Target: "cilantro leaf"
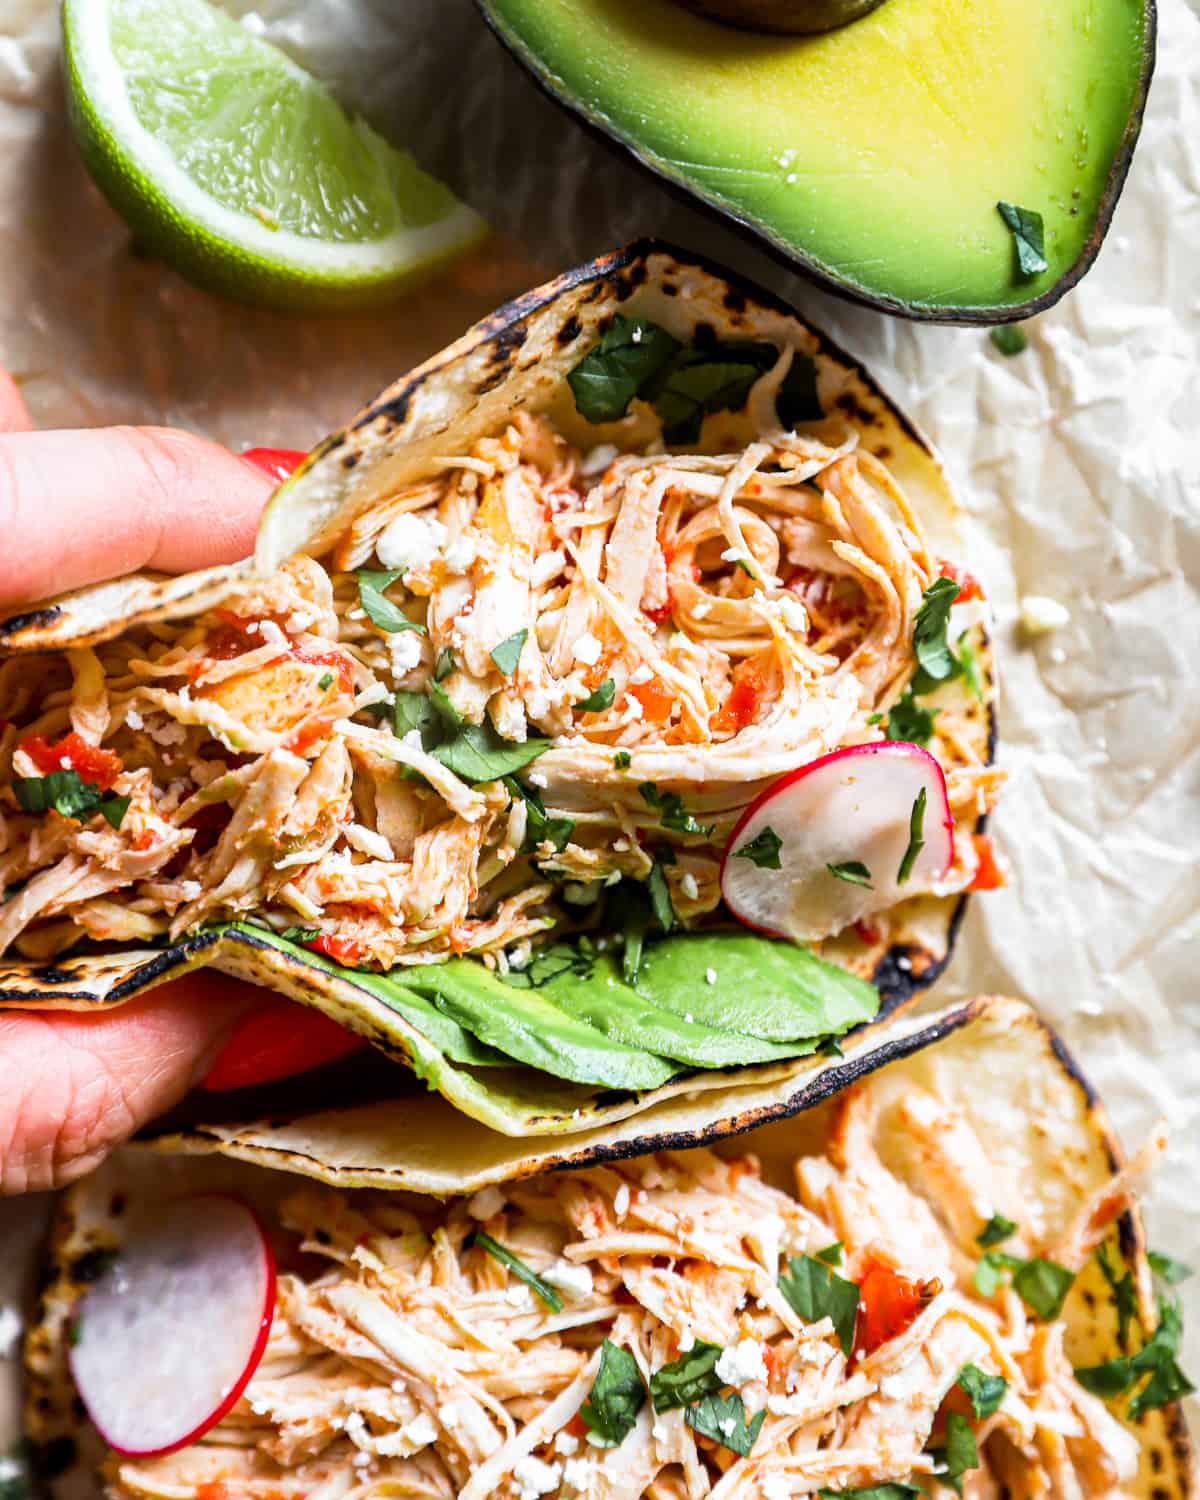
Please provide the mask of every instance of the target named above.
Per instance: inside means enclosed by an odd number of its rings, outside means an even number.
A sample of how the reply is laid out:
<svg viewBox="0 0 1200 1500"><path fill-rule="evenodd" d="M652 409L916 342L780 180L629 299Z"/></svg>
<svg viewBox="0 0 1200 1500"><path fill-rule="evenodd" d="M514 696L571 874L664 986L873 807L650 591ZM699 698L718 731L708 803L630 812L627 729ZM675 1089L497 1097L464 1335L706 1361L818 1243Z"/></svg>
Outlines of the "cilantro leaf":
<svg viewBox="0 0 1200 1500"><path fill-rule="evenodd" d="M443 765L470 784L499 780L518 771L549 749L551 741L545 738L531 738L521 742L504 741L488 721L481 725L463 724L454 738L433 748L432 753Z"/></svg>
<svg viewBox="0 0 1200 1500"><path fill-rule="evenodd" d="M935 683L947 680L956 675L959 666L945 638L952 605L960 593L960 585L948 577L938 577L924 593L914 623L913 645L919 668Z"/></svg>
<svg viewBox="0 0 1200 1500"><path fill-rule="evenodd" d="M629 752L625 750L618 750L613 757L613 764L615 769L625 769L629 767L631 763L631 756Z"/></svg>
<svg viewBox="0 0 1200 1500"><path fill-rule="evenodd" d="M1192 1268L1181 1262L1163 1253L1150 1249L1147 1257L1152 1271L1170 1285L1175 1285L1189 1278L1193 1273Z"/></svg>
<svg viewBox="0 0 1200 1500"><path fill-rule="evenodd" d="M838 1490L822 1489L818 1492L822 1500L908 1500L923 1493L918 1487L901 1483L886 1483L880 1485L854 1489L844 1489Z"/></svg>
<svg viewBox="0 0 1200 1500"><path fill-rule="evenodd" d="M869 889L873 889L871 882L871 873L868 867L860 861L848 861L839 864L827 863L826 868L828 873L840 880Z"/></svg>
<svg viewBox="0 0 1200 1500"><path fill-rule="evenodd" d="M392 726L394 734L402 739L413 730L419 731L423 750L430 751L441 736L441 723L434 705L426 695L415 691L396 690L392 711Z"/></svg>
<svg viewBox="0 0 1200 1500"><path fill-rule="evenodd" d="M53 771L44 776L16 778L11 785L19 808L30 813L42 813L52 809L64 817L84 822L98 811L114 829L119 829L132 799L127 796L106 796L95 783L84 781L79 772L72 769Z"/></svg>
<svg viewBox="0 0 1200 1500"><path fill-rule="evenodd" d="M575 704L575 710L583 712L600 712L610 707L615 699L615 682L611 677L606 679L586 697Z"/></svg>
<svg viewBox="0 0 1200 1500"><path fill-rule="evenodd" d="M1019 269L1022 275L1031 276L1046 271L1048 266L1044 251L1044 223L1042 215L1035 210L1024 208L1005 201L998 201L997 209L1013 236Z"/></svg>
<svg viewBox="0 0 1200 1500"><path fill-rule="evenodd" d="M1118 1319L1118 1338L1122 1348L1128 1352L1130 1330L1133 1324L1139 1321L1136 1290L1132 1273L1127 1270L1120 1276L1109 1257L1108 1249L1102 1244L1096 1248L1095 1258L1113 1295Z"/></svg>
<svg viewBox="0 0 1200 1500"><path fill-rule="evenodd" d="M518 665L521 653L528 635L528 628L516 632L499 643L489 654L492 661L504 677L511 677Z"/></svg>
<svg viewBox="0 0 1200 1500"><path fill-rule="evenodd" d="M778 1278L779 1290L799 1317L808 1322L817 1322L826 1317L830 1317L844 1354L849 1357L853 1347L860 1291L857 1285L836 1275L829 1266L811 1256L790 1257L787 1271Z"/></svg>
<svg viewBox="0 0 1200 1500"><path fill-rule="evenodd" d="M319 690L323 692L327 691L334 684L334 676L332 672L326 671L319 677L317 685Z"/></svg>
<svg viewBox="0 0 1200 1500"><path fill-rule="evenodd" d="M1032 1310L1042 1319L1049 1320L1056 1318L1075 1279L1074 1273L1055 1262L1039 1257L1026 1262L1013 1274L1013 1287Z"/></svg>
<svg viewBox="0 0 1200 1500"><path fill-rule="evenodd" d="M592 423L614 421L625 415L632 400L674 356L681 346L664 328L645 320L630 320L618 313L599 341L570 372L567 377L579 414Z"/></svg>
<svg viewBox="0 0 1200 1500"><path fill-rule="evenodd" d="M734 856L749 859L756 867L777 870L781 868L779 852L782 847L782 840L771 826L766 826L755 837L734 851Z"/></svg>
<svg viewBox="0 0 1200 1500"><path fill-rule="evenodd" d="M562 1311L564 1304L558 1292L541 1278L524 1262L517 1255L481 1230L476 1230L472 1238L474 1243L503 1265L519 1280L529 1286L550 1310L557 1313Z"/></svg>
<svg viewBox="0 0 1200 1500"><path fill-rule="evenodd" d="M958 637L957 643L958 651L957 660L963 677L972 695L980 702L984 701L983 685L976 651L966 631Z"/></svg>
<svg viewBox="0 0 1200 1500"><path fill-rule="evenodd" d="M446 647L438 654L434 674L434 680L440 683L455 670L456 666L454 654L452 648Z"/></svg>
<svg viewBox="0 0 1200 1500"><path fill-rule="evenodd" d="M886 738L891 741L899 740L923 746L928 743L934 732L934 721L941 710L924 708L917 704L911 683L894 705L889 709L887 717Z"/></svg>
<svg viewBox="0 0 1200 1500"><path fill-rule="evenodd" d="M981 1258L976 1267L973 1280L974 1288L985 1298L992 1297L1003 1281L1003 1271L1015 1272L1022 1268L1025 1263L1022 1259L997 1250L987 1250Z"/></svg>
<svg viewBox="0 0 1200 1500"><path fill-rule="evenodd" d="M314 941L320 934L320 930L316 928L308 928L295 925L286 928L277 935L282 939L300 945L305 945Z"/></svg>
<svg viewBox="0 0 1200 1500"><path fill-rule="evenodd" d="M989 338L994 347L1004 356L1011 357L1023 352L1028 345L1024 332L1018 324L1009 323L993 326L989 331Z"/></svg>
<svg viewBox="0 0 1200 1500"><path fill-rule="evenodd" d="M649 1386L651 1400L657 1412L685 1406L719 1390L722 1382L715 1372L715 1366L723 1351L722 1346L698 1340L692 1349L652 1374Z"/></svg>
<svg viewBox="0 0 1200 1500"><path fill-rule="evenodd" d="M366 616L379 628L388 634L411 630L425 635L425 626L409 619L397 605L385 597L384 590L404 573L402 569L372 570L360 567L356 574L359 592L359 602Z"/></svg>
<svg viewBox="0 0 1200 1500"><path fill-rule="evenodd" d="M647 1396L635 1359L629 1351L605 1339L601 1347L601 1361L589 1398L580 1409L580 1415L588 1429L610 1446L618 1446L633 1428Z"/></svg>
<svg viewBox="0 0 1200 1500"><path fill-rule="evenodd" d="M668 883L666 879L664 865L673 862L673 850L669 859L663 850L658 850L647 881L647 887L653 914L664 933L671 933L678 921L674 908Z"/></svg>
<svg viewBox="0 0 1200 1500"><path fill-rule="evenodd" d="M928 1450L935 1461L946 1466L945 1472L936 1476L942 1481L949 1484L961 1495L963 1474L979 1466L979 1456L973 1431L967 1419L960 1413L953 1411L947 1414L945 1422L945 1442L943 1446Z"/></svg>
<svg viewBox="0 0 1200 1500"><path fill-rule="evenodd" d="M1017 1229L1017 1224L1000 1213L992 1214L992 1216L976 1238L976 1243L985 1248L989 1248L999 1244L1013 1235Z"/></svg>
<svg viewBox="0 0 1200 1500"><path fill-rule="evenodd" d="M898 885L903 885L910 877L917 858L924 846L923 827L927 801L927 791L923 786L912 804L909 826L909 840L896 877Z"/></svg>
<svg viewBox="0 0 1200 1500"><path fill-rule="evenodd" d="M815 1259L834 1267L840 1266L842 1262L844 1249L843 1242L839 1241L816 1253Z"/></svg>
<svg viewBox="0 0 1200 1500"><path fill-rule="evenodd" d="M548 816L543 800L536 789L526 786L511 775L502 780L512 796L525 802L527 811L526 834L522 847L522 852L532 852L539 844L547 841L553 844L556 851L561 851L569 841L575 827L575 821L567 817L553 818Z"/></svg>
<svg viewBox="0 0 1200 1500"><path fill-rule="evenodd" d="M661 826L667 829L683 833L706 836L711 834L715 825L701 825L686 808L679 794L671 792L661 794L653 781L640 783L638 789L645 803L657 812Z"/></svg>
<svg viewBox="0 0 1200 1500"><path fill-rule="evenodd" d="M1007 1382L1003 1377L985 1372L971 1362L961 1369L956 1382L969 1398L975 1417L981 1420L993 1414L999 1407L1007 1391Z"/></svg>
<svg viewBox="0 0 1200 1500"><path fill-rule="evenodd" d="M736 1394L725 1396L709 1393L684 1411L684 1420L689 1427L743 1457L750 1453L765 1419L765 1409L759 1411L748 1423L742 1398Z"/></svg>

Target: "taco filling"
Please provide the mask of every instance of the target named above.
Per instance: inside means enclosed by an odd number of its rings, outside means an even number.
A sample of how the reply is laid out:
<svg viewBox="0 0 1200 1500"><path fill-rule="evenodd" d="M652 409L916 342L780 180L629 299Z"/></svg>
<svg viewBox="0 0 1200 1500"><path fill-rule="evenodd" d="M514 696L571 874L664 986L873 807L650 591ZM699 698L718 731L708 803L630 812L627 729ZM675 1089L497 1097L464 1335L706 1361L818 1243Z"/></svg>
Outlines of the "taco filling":
<svg viewBox="0 0 1200 1500"><path fill-rule="evenodd" d="M547 936L628 927L631 908L655 931L730 920L721 902L721 858L737 820L772 781L840 747L897 741L926 745L941 766L955 837L947 868L902 893L952 895L973 885L981 859L971 831L993 802L998 782L969 720L984 710L961 606L974 582L929 551L920 520L884 461L866 449L854 424L815 405L812 360L792 347L751 345L754 355L675 344L660 328L619 320L570 374L576 428L594 420L642 434L633 451L569 440L550 414L522 411L357 515L324 552L294 556L270 577L245 582L204 614L135 625L111 640L0 664L0 951L45 962L80 942L165 943L204 926L249 917L342 964L385 970L473 953L500 970L520 969ZM675 350L649 386L614 385L613 338L627 351L662 337ZM872 888L872 873L854 851L828 868L829 891ZM887 948L887 907L856 924L869 949ZM934 708L925 697L954 676L966 691ZM779 869L778 835L774 851L756 839L745 858ZM836 939L836 903L831 918L813 939ZM652 410L659 434L643 436Z"/></svg>
<svg viewBox="0 0 1200 1500"><path fill-rule="evenodd" d="M1073 1282L1096 1251L1114 1276L1120 1253L1103 1244L1127 1199L1127 1175L1107 1181L1082 1201L1064 1231L1004 1217L1015 1188L966 1117L931 1086L881 1092L875 1080L838 1098L823 1148L795 1159L792 1191L770 1185L754 1155L678 1152L486 1189L445 1206L383 1194L348 1196L309 1186L287 1195L274 1213L289 1235L266 1352L236 1406L198 1441L167 1456L129 1459L110 1453L104 1466L109 1496L216 1500L384 1495L487 1497L577 1496L667 1500L778 1500L797 1495L1106 1497L1135 1492L1140 1441L1097 1396L1118 1390L1093 1368L1072 1368ZM1150 1358L1126 1384L1135 1418L1179 1393L1144 1382Z"/></svg>

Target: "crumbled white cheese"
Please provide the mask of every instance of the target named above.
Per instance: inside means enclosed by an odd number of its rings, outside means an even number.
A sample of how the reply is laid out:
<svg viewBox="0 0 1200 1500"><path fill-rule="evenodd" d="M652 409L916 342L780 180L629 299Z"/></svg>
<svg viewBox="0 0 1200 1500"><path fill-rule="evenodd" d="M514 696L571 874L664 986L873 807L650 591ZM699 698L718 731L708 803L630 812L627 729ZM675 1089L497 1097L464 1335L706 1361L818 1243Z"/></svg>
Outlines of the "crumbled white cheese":
<svg viewBox="0 0 1200 1500"><path fill-rule="evenodd" d="M560 550L554 550L536 557L530 572L530 582L535 589L544 588L562 571L566 561L565 554Z"/></svg>
<svg viewBox="0 0 1200 1500"><path fill-rule="evenodd" d="M368 1435L365 1420L360 1412L352 1411L346 1417L343 1424L346 1434L353 1442Z"/></svg>
<svg viewBox="0 0 1200 1500"><path fill-rule="evenodd" d="M691 1352L695 1345L695 1337L694 1332L690 1326L686 1326L679 1334L678 1339L678 1346L681 1353Z"/></svg>
<svg viewBox="0 0 1200 1500"><path fill-rule="evenodd" d="M527 774L526 779L534 786L541 790L548 788L548 779L544 772L532 771Z"/></svg>
<svg viewBox="0 0 1200 1500"><path fill-rule="evenodd" d="M144 722L139 712L131 705L126 708L125 723L132 730L139 730L143 728Z"/></svg>
<svg viewBox="0 0 1200 1500"><path fill-rule="evenodd" d="M781 1473L766 1473L761 1476L761 1492L762 1500L791 1500L793 1493L788 1477Z"/></svg>
<svg viewBox="0 0 1200 1500"><path fill-rule="evenodd" d="M593 1274L588 1266L560 1260L541 1273L542 1279L572 1298L576 1299L588 1296L593 1290Z"/></svg>
<svg viewBox="0 0 1200 1500"><path fill-rule="evenodd" d="M415 751L423 751L424 746L420 730L415 728L406 732L401 740L401 744L407 749Z"/></svg>
<svg viewBox="0 0 1200 1500"><path fill-rule="evenodd" d="M689 1012L685 1012L684 1017L685 1021L689 1024L694 1024L694 1015Z"/></svg>
<svg viewBox="0 0 1200 1500"><path fill-rule="evenodd" d="M563 1468L563 1483L564 1487L574 1492L581 1493L587 1490L590 1482L591 1464L584 1458L567 1458Z"/></svg>
<svg viewBox="0 0 1200 1500"><path fill-rule="evenodd" d="M688 870L681 875L679 884L682 895L689 900L697 900L699 892L698 884L694 874Z"/></svg>
<svg viewBox="0 0 1200 1500"><path fill-rule="evenodd" d="M528 967L532 957L531 945L528 939L523 939L506 952L507 963L510 970L519 972Z"/></svg>
<svg viewBox="0 0 1200 1500"><path fill-rule="evenodd" d="M650 681L653 675L651 668L647 664L643 663L635 669L629 680L632 685L642 685Z"/></svg>
<svg viewBox="0 0 1200 1500"><path fill-rule="evenodd" d="M619 449L613 444L601 444L591 449L583 458L580 468L581 473L586 476L591 476L603 472L619 455Z"/></svg>
<svg viewBox="0 0 1200 1500"><path fill-rule="evenodd" d="M1050 633L1066 625L1070 620L1070 612L1062 603L1048 596L1028 595L1022 598L1020 605L1020 622L1023 630L1029 635L1042 635Z"/></svg>
<svg viewBox="0 0 1200 1500"><path fill-rule="evenodd" d="M782 1219L773 1214L766 1214L754 1220L747 1233L747 1237L756 1250L761 1262L771 1275L775 1276L777 1272L781 1245L785 1227Z"/></svg>
<svg viewBox="0 0 1200 1500"><path fill-rule="evenodd" d="M421 1412L401 1429L400 1435L406 1444L412 1447L424 1447L436 1441L438 1436L438 1428L430 1416L426 1412Z"/></svg>
<svg viewBox="0 0 1200 1500"><path fill-rule="evenodd" d="M629 1210L631 1198L630 1190L627 1184L622 1183L615 1194L613 1206L616 1217L623 1218Z"/></svg>
<svg viewBox="0 0 1200 1500"><path fill-rule="evenodd" d="M9 1359L21 1334L21 1320L15 1308L10 1305L0 1306L0 1359Z"/></svg>
<svg viewBox="0 0 1200 1500"><path fill-rule="evenodd" d="M583 632L575 641L573 645L573 659L586 667L598 663L603 648L601 643L591 632Z"/></svg>
<svg viewBox="0 0 1200 1500"><path fill-rule="evenodd" d="M512 1307L526 1307L532 1300L530 1288L519 1282L507 1287L504 1292L505 1299Z"/></svg>
<svg viewBox="0 0 1200 1500"><path fill-rule="evenodd" d="M557 1434L554 1444L555 1451L567 1456L571 1455L577 1452L579 1445L578 1437L564 1429Z"/></svg>
<svg viewBox="0 0 1200 1500"><path fill-rule="evenodd" d="M269 619L261 621L260 630L264 641L269 644L282 647L287 647L289 643L286 635L275 621Z"/></svg>
<svg viewBox="0 0 1200 1500"><path fill-rule="evenodd" d="M743 1338L737 1345L724 1350L716 1363L715 1369L717 1376L723 1383L739 1389L752 1382L767 1380L767 1371L759 1343L751 1338Z"/></svg>
<svg viewBox="0 0 1200 1500"><path fill-rule="evenodd" d="M513 1480L520 1500L533 1500L542 1495L552 1493L559 1488L561 1469L559 1465L547 1463L530 1453L519 1459L513 1469Z"/></svg>
<svg viewBox="0 0 1200 1500"><path fill-rule="evenodd" d="M407 513L397 517L386 526L377 539L375 545L376 555L385 568L419 569L427 566L440 551L446 540L446 527L434 518Z"/></svg>
<svg viewBox="0 0 1200 1500"><path fill-rule="evenodd" d="M421 636L415 631L405 630L391 633L388 637L387 645L393 674L398 677L404 675L418 665L422 657Z"/></svg>
<svg viewBox="0 0 1200 1500"><path fill-rule="evenodd" d="M731 1436L736 1426L736 1420L732 1416L718 1421L717 1425L722 1434L727 1437Z"/></svg>
<svg viewBox="0 0 1200 1500"><path fill-rule="evenodd" d="M389 862L394 860L394 853L386 838L377 832L352 821L345 827L344 834L347 841L354 849L373 858Z"/></svg>
<svg viewBox="0 0 1200 1500"><path fill-rule="evenodd" d="M443 558L448 571L457 574L465 573L477 556L476 540L469 532L455 538L445 549Z"/></svg>
<svg viewBox="0 0 1200 1500"><path fill-rule="evenodd" d="M798 1416L803 1414L811 1405L809 1398L803 1395L786 1395L769 1394L767 1398L767 1409L772 1415L781 1416Z"/></svg>
<svg viewBox="0 0 1200 1500"><path fill-rule="evenodd" d="M487 1186L475 1193L470 1199L467 1206L469 1214L478 1221L485 1221L493 1217L503 1209L506 1200L504 1195L496 1186Z"/></svg>
<svg viewBox="0 0 1200 1500"><path fill-rule="evenodd" d="M714 968L710 967L705 970L705 980L707 984L712 985L716 984L717 980L717 973Z"/></svg>

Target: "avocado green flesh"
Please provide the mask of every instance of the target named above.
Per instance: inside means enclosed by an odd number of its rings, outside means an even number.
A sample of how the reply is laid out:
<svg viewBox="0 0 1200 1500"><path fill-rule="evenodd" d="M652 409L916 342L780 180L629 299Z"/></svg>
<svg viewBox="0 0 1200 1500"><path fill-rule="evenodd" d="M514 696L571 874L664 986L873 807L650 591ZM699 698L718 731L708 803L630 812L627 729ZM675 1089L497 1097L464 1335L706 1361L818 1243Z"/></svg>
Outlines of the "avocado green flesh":
<svg viewBox="0 0 1200 1500"><path fill-rule="evenodd" d="M809 37L752 34L692 14L672 0L480 0L505 41L552 91L597 126L629 145L654 169L748 224L848 292L911 310L975 313L1021 306L1051 290L1087 250L1126 130L1139 105L1149 67L1150 12L1146 0L894 0L840 30ZM1000 199L1040 212L1045 222L1047 271L1031 278L1018 273L1012 237L995 209Z"/></svg>

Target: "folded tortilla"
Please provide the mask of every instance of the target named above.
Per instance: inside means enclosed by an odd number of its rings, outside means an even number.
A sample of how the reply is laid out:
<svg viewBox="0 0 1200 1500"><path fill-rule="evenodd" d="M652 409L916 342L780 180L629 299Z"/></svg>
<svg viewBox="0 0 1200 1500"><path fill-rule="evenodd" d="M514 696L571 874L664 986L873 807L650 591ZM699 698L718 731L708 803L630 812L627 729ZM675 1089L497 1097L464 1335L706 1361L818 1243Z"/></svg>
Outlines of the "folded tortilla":
<svg viewBox="0 0 1200 1500"><path fill-rule="evenodd" d="M66 653L74 676L73 708L87 716L83 683L96 660L92 653L132 631L182 631L237 602L262 596L267 614L283 567L292 586L322 561L345 580L371 556L384 520L410 519L425 486L445 483L446 476L509 463L494 455L499 436L519 428L529 446L553 439L586 454L642 453L666 431L664 397L636 401L623 420L584 420L567 379L612 331L643 319L687 351L734 350L737 359L783 358L753 388L769 397L771 381L814 421L799 427L815 453L854 447L889 501L903 495L925 539L920 543L900 519L890 533L927 560L962 559L961 510L929 444L860 366L786 306L715 267L647 242L581 267L499 310L443 352L389 388L348 425L319 446L275 495L266 510L253 563L175 579L136 577L84 590L0 623L0 670L17 669L30 653ZM603 1065L580 1066L565 1046L549 1066L534 1016L520 1045L495 1046L486 1026L494 980L480 968L476 994L445 994L425 973L421 990L413 968L392 970L397 987L389 991L356 966L364 952L368 969L397 944L395 925L379 919L367 934L320 934L339 963L313 952L304 893L293 896L298 914L291 940L258 924L235 897L244 848L232 846L219 872L248 921L216 920L204 905L208 892L174 888L166 918L151 899L129 904L110 875L128 849L70 871L44 920L23 932L12 904L13 945L0 961L0 1007L88 1009L118 1005L187 970L208 964L315 1006L401 1062L460 1111L509 1136L580 1133L657 1107L663 1101L730 1087L729 1068L709 1063L706 1072L634 1055L627 1043L602 1037ZM920 700L934 712L932 749L961 780L954 815L959 854L949 891L908 898L875 922L837 933L821 945L822 958L879 986L883 1016L910 1002L945 966L961 919L976 857L971 838L983 825L997 779L992 771L995 682L984 614L964 618L972 666ZM538 939L540 919L521 889L501 894L483 922L468 911L464 889L481 871L480 861L447 884L443 905L460 905L457 921L420 935L427 949L399 951L399 964L471 950L505 966L504 947ZM471 818L500 816L477 785L461 782L418 744L425 726L403 734L371 728L356 716L338 753L364 761L394 754L407 763L391 770L432 777L459 815L455 836L470 843ZM708 390L702 424L674 440L686 450L679 460L745 446L753 435L751 408L764 397ZM273 778L236 791L239 809L259 795L273 817L295 804L299 812L318 775L340 776L342 763L310 766L268 734L253 750L275 744ZM760 781L722 782L709 771L693 787L697 817L711 816L719 829L785 766L767 757ZM821 1039L802 1030L758 1051L736 1076L749 1087L788 1086L803 1063L786 1060L779 1048L803 1051ZM199 723L214 735L234 735L237 683L216 709L197 708L187 688L168 695L175 718ZM549 812L589 813L571 803L571 747L555 741L540 764L550 772ZM299 689L336 693L338 668L308 650L298 688L286 677L275 691L282 701ZM415 888L437 885L438 872L460 856L447 846L403 877ZM682 912L698 884L685 859L661 870ZM413 632L363 637L372 651L412 651ZM798 764L841 740L828 724L791 757ZM397 612L385 574L374 573L373 609ZM631 827L648 816L631 784L621 789ZM543 844L553 879L572 878L567 856ZM844 1022L825 1029L831 1035L872 1016L873 1003L857 1014L845 995ZM699 907L711 897L715 863L699 861ZM0 904L0 930L8 903L34 902L38 875ZM146 839L178 839L180 829L149 817ZM711 547L695 554L706 568L739 567ZM356 831L359 853L379 850L381 836L371 827ZM156 933L153 943L103 938L139 928ZM355 603L341 613L342 630L356 630L364 608ZM268 660L280 629L253 636ZM81 908L71 905L72 879L91 894ZM190 800L223 797L221 777ZM317 824L292 837L303 859L303 840L319 838ZM455 663L445 661L447 692L457 693ZM850 712L835 693L825 706L834 716ZM744 521L749 549L769 545ZM649 777L635 748L630 778ZM812 525L800 522L795 544L802 549ZM643 858L626 838L626 863ZM0 747L9 765L16 735ZM880 693L895 702L899 679ZM92 808L98 838L109 837ZM217 677L226 666L213 645ZM497 620L504 620L504 599L496 600ZM162 704L162 690L153 687L148 697ZM607 581L617 590L610 558ZM168 866L158 884L171 886Z"/></svg>
<svg viewBox="0 0 1200 1500"><path fill-rule="evenodd" d="M326 1120L280 1138L278 1151L260 1138L197 1139L126 1148L65 1196L54 1227L46 1288L26 1344L27 1435L56 1475L55 1496L75 1496L105 1454L76 1402L65 1356L66 1333L77 1299L138 1215L176 1193L227 1191L243 1195L272 1227L285 1220L312 1240L326 1231L369 1245L361 1268L349 1254L337 1278L364 1286L331 1302L370 1338L376 1325L361 1309L372 1296L373 1224L399 1225L407 1208L423 1222L484 1223L541 1267L556 1253L521 1224L524 1212L549 1223L596 1195L598 1235L638 1225L642 1200L685 1180L714 1186L713 1151L750 1175L725 1188L748 1216L738 1257L768 1265L780 1252L818 1254L827 1236L845 1242L839 1270L857 1278L879 1258L911 1278L938 1274L923 1294L944 1299L913 1334L931 1368L914 1386L905 1374L904 1333L895 1334L897 1357L872 1355L858 1368L905 1388L846 1397L859 1450L886 1416L893 1452L906 1444L906 1422L921 1424L914 1451L924 1454L931 1417L964 1362L994 1371L997 1356L979 1332L992 1315L1030 1383L1022 1409L973 1424L992 1483L1029 1483L1031 1493L1180 1500L1193 1493L1193 1456L1178 1401L1128 1415L1143 1376L1104 1403L1076 1387L1070 1370L1099 1365L1139 1347L1157 1324L1145 1238L1121 1151L1101 1106L1060 1041L1025 1003L985 997L923 1021L894 1020L792 1095L749 1105L732 1091L719 1121L660 1108L650 1132L620 1131L496 1160L488 1135L428 1099L389 1125L377 1112ZM288 1413L285 1357L281 1385L248 1388L256 1416L230 1417L231 1447L216 1428L203 1443L164 1459L109 1463L106 1473L129 1493L191 1497L204 1482L256 1481L269 1489L282 1475L247 1433L270 1437L276 1408ZM714 1340L703 1298L689 1312L672 1298L674 1260L649 1261L655 1244L632 1240L611 1266L639 1291L626 1305L674 1330ZM989 1244L1023 1259L1042 1258L1075 1275L1060 1311L975 1287L975 1271ZM461 1148L456 1192L494 1184L469 1204L342 1190L350 1183L399 1188L417 1186L421 1130L456 1130ZM836 1450L849 1441L835 1429L807 1453L823 1483L865 1485L883 1476L837 1466ZM763 1186L800 1196L811 1219L784 1229L747 1155L759 1160ZM1122 1345L1112 1284L1128 1274L1133 1294L1132 1344ZM329 1195L249 1162L294 1168L338 1187ZM279 1494L304 1494L317 1482L285 1467ZM570 1380L558 1334L548 1396ZM339 1428L323 1461L335 1467L354 1454ZM779 1460L765 1441L748 1482L759 1483ZM243 1154L245 1162L174 1154L180 1148ZM501 1486L503 1455L471 1482ZM718 1215L682 1264L729 1225ZM670 1339L651 1344L655 1369L672 1356ZM639 1429L627 1439L630 1454L645 1450L650 1434ZM390 1429L382 1407L370 1407L376 1436ZM526 1331L523 1360L538 1360L538 1338ZM362 1386L326 1361L324 1379ZM420 1441L454 1444L432 1422ZM1019 1423L1045 1410L1017 1446ZM304 1408L318 1409L315 1368ZM537 1450L557 1464L570 1446ZM833 1386L854 1374L825 1365ZM785 1401L768 1414L771 1424L789 1415ZM287 1304L288 1318L304 1303L299 1292ZM640 1337L629 1323L617 1341ZM653 1233L670 1234L670 1214Z"/></svg>

